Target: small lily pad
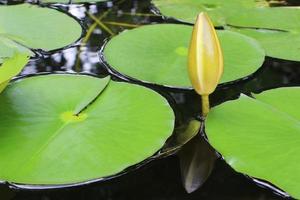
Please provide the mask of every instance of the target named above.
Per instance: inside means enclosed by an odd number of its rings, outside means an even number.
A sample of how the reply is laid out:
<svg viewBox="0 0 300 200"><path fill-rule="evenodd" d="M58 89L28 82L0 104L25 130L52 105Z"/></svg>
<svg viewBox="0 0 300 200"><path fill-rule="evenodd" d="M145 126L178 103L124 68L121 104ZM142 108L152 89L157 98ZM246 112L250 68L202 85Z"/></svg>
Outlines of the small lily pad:
<svg viewBox="0 0 300 200"><path fill-rule="evenodd" d="M10 58L14 56L17 53L27 54L29 56L33 56L34 54L32 51L25 47L11 40L4 37L3 36L2 38L0 34L0 65L2 63L4 59Z"/></svg>
<svg viewBox="0 0 300 200"><path fill-rule="evenodd" d="M12 57L7 59L5 59L3 63L0 67L0 93L3 91L11 79L15 76L20 73L23 68L27 63L29 59L27 54L16 54Z"/></svg>
<svg viewBox="0 0 300 200"><path fill-rule="evenodd" d="M300 87L291 87L289 88L282 88L266 91L260 94L255 94L253 98L242 95L239 99L222 104L212 109L207 118L206 123L206 133L211 144L215 148L221 153L226 161L237 171L253 177L268 181L298 199L300 198L300 160L299 156L300 150L299 146L300 136L300 112L299 107L300 91Z"/></svg>
<svg viewBox="0 0 300 200"><path fill-rule="evenodd" d="M106 46L103 53L106 61L113 69L122 74L129 77L151 83L168 86L186 88L191 88L191 84L187 72L187 60L188 48L193 26L170 24L160 24L158 25L148 25L128 31L126 31L111 39ZM218 31L218 33L224 54L225 70L221 82L225 83L246 77L255 72L263 63L265 56L264 50L254 39L231 31Z"/></svg>
<svg viewBox="0 0 300 200"><path fill-rule="evenodd" d="M111 81L109 77L102 79L80 75L59 75L46 75L27 78L12 83L0 96L0 180L7 181L11 183L35 185L60 185L80 183L114 175L122 171L128 167L136 164L155 154L164 144L167 138L172 134L174 126L174 114L167 101L157 93L144 87L136 85Z"/></svg>
<svg viewBox="0 0 300 200"><path fill-rule="evenodd" d="M233 29L237 32L248 36L256 39L264 48L268 56L282 59L289 60L300 61L300 32L298 33L288 32L284 31L268 30L262 29L258 30L250 29Z"/></svg>
<svg viewBox="0 0 300 200"><path fill-rule="evenodd" d="M283 59L288 60L300 61L300 24L298 19L300 18L300 8L294 8L290 7L284 8L279 7L277 8L271 8L251 9L243 11L242 15L237 13L227 18L228 23L233 25L236 27L230 29L254 38L259 41L266 51L266 54L269 56Z"/></svg>
<svg viewBox="0 0 300 200"><path fill-rule="evenodd" d="M237 10L226 17L226 24L233 25L239 27L257 28L262 29L268 29L286 31L295 31L300 32L300 21L299 23L300 12L299 7L270 7L272 8L265 7L267 8L247 9L242 10Z"/></svg>
<svg viewBox="0 0 300 200"><path fill-rule="evenodd" d="M269 4L264 0L226 0L228 1L220 0L152 0L153 4L159 9L162 14L166 16L171 17L187 22L194 23L197 15L201 12L207 12L211 18L215 26L221 26L226 24L226 17L233 12L238 11L241 9L265 6Z"/></svg>
<svg viewBox="0 0 300 200"><path fill-rule="evenodd" d="M18 5L0 6L0 45L5 40L7 44L13 45L13 49L17 49L21 52L23 52L24 48L31 49L40 49L47 51L58 49L73 43L81 37L82 31L81 25L73 18L57 10L44 7L40 7L36 5L24 4L20 4ZM12 50L7 52L2 50L3 46L0 49L0 57L6 57ZM7 40L11 40L11 42L7 42Z"/></svg>

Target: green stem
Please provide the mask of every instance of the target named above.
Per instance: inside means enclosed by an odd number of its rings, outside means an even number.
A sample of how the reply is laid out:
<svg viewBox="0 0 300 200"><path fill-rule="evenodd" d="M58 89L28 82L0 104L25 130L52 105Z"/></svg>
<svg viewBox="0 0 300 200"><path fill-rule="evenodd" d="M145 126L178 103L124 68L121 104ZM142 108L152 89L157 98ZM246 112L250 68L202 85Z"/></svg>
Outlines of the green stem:
<svg viewBox="0 0 300 200"><path fill-rule="evenodd" d="M210 108L209 97L209 95L203 95L201 96L202 104L202 113L203 117L206 117L209 112Z"/></svg>
<svg viewBox="0 0 300 200"><path fill-rule="evenodd" d="M86 14L97 23L100 27L111 35L115 35L106 25L101 22L101 20L100 20L93 15L94 14L88 13Z"/></svg>
<svg viewBox="0 0 300 200"><path fill-rule="evenodd" d="M124 27L128 27L133 28L138 27L141 25L133 24L125 23L121 22L117 22L107 21L103 21L104 24L112 25Z"/></svg>
<svg viewBox="0 0 300 200"><path fill-rule="evenodd" d="M78 49L77 55L75 63L75 71L78 72L80 71L80 66L81 62L79 57L82 50L82 47L85 46L88 41L92 35L94 31L98 25L97 22L94 22L89 28L87 31L86 35L83 39L80 45L77 49ZM101 15L99 16L98 20L101 20L106 17L111 10L110 8L109 10L108 10Z"/></svg>
<svg viewBox="0 0 300 200"><path fill-rule="evenodd" d="M121 14L125 15L136 16L141 16L150 17L148 16L153 17L162 17L151 13L134 13L124 12Z"/></svg>

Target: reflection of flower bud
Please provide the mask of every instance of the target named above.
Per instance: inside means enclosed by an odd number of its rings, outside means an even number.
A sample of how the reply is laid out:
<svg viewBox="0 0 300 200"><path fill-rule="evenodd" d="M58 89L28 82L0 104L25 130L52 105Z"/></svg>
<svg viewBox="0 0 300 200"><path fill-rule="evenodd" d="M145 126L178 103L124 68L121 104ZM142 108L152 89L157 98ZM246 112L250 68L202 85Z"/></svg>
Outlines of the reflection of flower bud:
<svg viewBox="0 0 300 200"><path fill-rule="evenodd" d="M207 96L213 92L216 88L219 82L223 72L223 57L222 52L218 38L217 34L212 23L207 14L203 13L200 13L197 18L196 22L194 26L191 40L189 49L188 68L190 78L192 85L198 94L202 95Z"/></svg>

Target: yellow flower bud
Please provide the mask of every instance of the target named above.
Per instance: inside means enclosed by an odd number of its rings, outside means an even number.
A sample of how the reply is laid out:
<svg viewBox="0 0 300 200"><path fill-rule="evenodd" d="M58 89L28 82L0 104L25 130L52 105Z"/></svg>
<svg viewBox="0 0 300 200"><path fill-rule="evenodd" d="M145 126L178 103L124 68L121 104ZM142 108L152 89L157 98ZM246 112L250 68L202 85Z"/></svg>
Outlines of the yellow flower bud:
<svg viewBox="0 0 300 200"><path fill-rule="evenodd" d="M196 22L193 29L192 36L189 49L188 62L188 69L189 75L192 85L196 92L202 96L202 104L203 114L205 117L209 110L209 102L208 97L216 88L218 84L223 73L223 56L218 37L213 25L211 21L206 13L200 13L197 18Z"/></svg>

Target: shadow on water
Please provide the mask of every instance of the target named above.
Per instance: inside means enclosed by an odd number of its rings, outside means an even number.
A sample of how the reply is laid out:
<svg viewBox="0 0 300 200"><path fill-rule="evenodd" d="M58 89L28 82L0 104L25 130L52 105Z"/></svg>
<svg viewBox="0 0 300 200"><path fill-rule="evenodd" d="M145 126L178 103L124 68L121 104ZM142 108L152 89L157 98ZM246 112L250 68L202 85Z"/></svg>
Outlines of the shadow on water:
<svg viewBox="0 0 300 200"><path fill-rule="evenodd" d="M191 200L195 199L212 200L277 200L285 198L275 194L270 190L260 187L247 177L234 171L223 160L218 159L210 177L201 188L191 194L187 194L182 186L180 174L179 161L177 156L171 156L166 158L157 160L135 171L109 181L73 188L44 191L16 191L3 186L0 187L0 199L27 200L95 200L103 199L110 200L136 199L159 200ZM166 22L162 17L154 15L151 11L152 7L149 0L123 0L119 1L110 1L103 3L81 5L77 4L65 6L57 4L55 6L75 16L82 21L88 34L81 42L69 48L48 54L40 53L39 57L32 59L21 75L30 75L42 72L55 72L59 71L72 72L91 73L101 76L107 75L108 72L103 64L99 62L99 50L106 40L119 32L145 24ZM279 87L300 85L300 63L270 58L266 58L263 67L245 80L229 85L221 85L211 97L213 107L230 99L236 99L241 93L250 94L254 92L260 92L267 89ZM196 116L200 113L200 98L194 91L174 90L165 89L160 87L153 87L161 92L170 94L175 99L177 111L183 114L183 121ZM6 1L0 0L1 4L15 4L23 1ZM100 18L103 23L101 28L91 17ZM299 1L289 0L287 5L299 5Z"/></svg>

